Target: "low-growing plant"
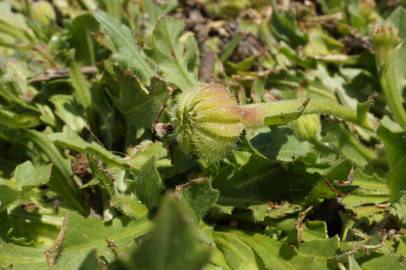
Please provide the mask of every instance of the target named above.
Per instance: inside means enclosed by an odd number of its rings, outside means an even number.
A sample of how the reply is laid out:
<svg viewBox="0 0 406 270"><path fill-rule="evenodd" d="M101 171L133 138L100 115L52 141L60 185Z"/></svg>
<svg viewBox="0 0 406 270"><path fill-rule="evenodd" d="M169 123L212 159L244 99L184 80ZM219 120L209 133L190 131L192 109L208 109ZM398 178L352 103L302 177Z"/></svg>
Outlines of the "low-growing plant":
<svg viewBox="0 0 406 270"><path fill-rule="evenodd" d="M68 1L3 0L0 7L0 269L100 269L177 269L282 269L406 269L406 168L406 117L404 89L406 85L406 13L403 2L350 0L334 1L210 1L145 0L141 1L76 0Z"/></svg>

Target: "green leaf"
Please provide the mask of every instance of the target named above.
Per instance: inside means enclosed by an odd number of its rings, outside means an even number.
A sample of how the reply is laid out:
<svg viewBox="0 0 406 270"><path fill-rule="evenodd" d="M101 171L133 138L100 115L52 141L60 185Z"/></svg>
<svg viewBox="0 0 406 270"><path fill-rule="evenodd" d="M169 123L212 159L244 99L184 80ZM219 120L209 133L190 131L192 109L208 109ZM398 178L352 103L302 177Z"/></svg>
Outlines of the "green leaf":
<svg viewBox="0 0 406 270"><path fill-rule="evenodd" d="M51 188L58 192L62 197L64 202L75 209L84 214L85 211L82 198L77 187L74 182L72 173L69 162L62 156L55 146L45 134L32 130L24 130L22 133L21 139L32 143L35 151L36 151L42 156L44 160L53 163L54 166L53 175L50 180L50 184Z"/></svg>
<svg viewBox="0 0 406 270"><path fill-rule="evenodd" d="M399 242L398 249L397 247L396 254L398 256L404 256L402 255L406 254L406 237L404 234L401 238L400 236Z"/></svg>
<svg viewBox="0 0 406 270"><path fill-rule="evenodd" d="M386 269L397 270L406 269L406 264L403 260L398 257L388 255L384 255L370 260L366 262L361 265L363 270L373 270Z"/></svg>
<svg viewBox="0 0 406 270"><path fill-rule="evenodd" d="M12 128L29 128L38 126L40 124L39 115L35 113L17 113L0 107L0 125L3 125Z"/></svg>
<svg viewBox="0 0 406 270"><path fill-rule="evenodd" d="M113 196L115 192L114 185L115 180L112 174L105 168L103 163L93 154L88 153L86 156L89 163L89 166L94 177L98 180L101 185L101 187L105 189L111 197L112 196Z"/></svg>
<svg viewBox="0 0 406 270"><path fill-rule="evenodd" d="M278 128L272 128L272 132L268 132L260 133L255 137L251 139L252 145L262 154L272 159L284 162L293 162L301 158L305 158L306 157L313 152L312 146L309 142L305 141L299 141L294 135L292 130L288 128L284 127Z"/></svg>
<svg viewBox="0 0 406 270"><path fill-rule="evenodd" d="M83 139L75 132L68 128L64 128L63 132L53 133L48 136L50 140L59 146L67 148L84 154L89 153L93 153L95 154L106 163L111 163L120 166L124 166L125 164L124 160L120 157L116 155L109 151L99 144L92 142L87 142Z"/></svg>
<svg viewBox="0 0 406 270"><path fill-rule="evenodd" d="M238 237L254 250L254 251L261 259L266 269L281 270L293 270L294 268L285 260L280 255L280 251L282 243L276 240L264 235L257 233L252 234L246 233L242 231L233 231Z"/></svg>
<svg viewBox="0 0 406 270"><path fill-rule="evenodd" d="M44 270L49 269L43 254L46 248L40 247L34 247L20 246L10 243L5 242L0 239L0 268L4 269L23 270L29 269Z"/></svg>
<svg viewBox="0 0 406 270"><path fill-rule="evenodd" d="M134 133L142 132L141 134L151 129L152 125L157 119L158 114L167 98L168 93L164 84L158 80L153 79L148 93L143 89L139 82L132 79L127 76L120 71L116 69L112 73L114 76L115 84L110 84L110 93L115 105L116 105L125 118L127 126L127 144L135 144L131 139L134 138L139 139L140 136Z"/></svg>
<svg viewBox="0 0 406 270"><path fill-rule="evenodd" d="M56 260L52 268L57 270L62 269L78 269L87 258L89 252L96 250L99 256L110 262L114 257L114 250L109 246L114 246L117 250L121 249L125 249L134 244L134 240L144 235L150 231L151 227L151 223L147 219L133 220L125 220L114 219L106 224L94 217L84 218L77 214L69 213L65 231L62 231L63 239L60 243L57 239L54 246L57 250L60 250L55 258L50 258Z"/></svg>
<svg viewBox="0 0 406 270"><path fill-rule="evenodd" d="M104 30L108 33L114 45L116 51L115 58L122 67L131 69L139 78L143 84L149 86L151 78L154 76L154 72L147 61L144 53L136 44L132 36L130 29L126 26L122 24L115 18L100 10L98 10L94 15L96 19L100 24Z"/></svg>
<svg viewBox="0 0 406 270"><path fill-rule="evenodd" d="M315 184L310 192L307 196L306 199L306 203L309 204L316 204L322 200L323 199L332 199L336 197L337 196L337 192L328 182L324 181L320 181Z"/></svg>
<svg viewBox="0 0 406 270"><path fill-rule="evenodd" d="M258 269L259 267L257 264L257 262L255 254L251 248L241 240L234 233L222 232L214 232L213 235L216 245L224 255L227 262L232 269Z"/></svg>
<svg viewBox="0 0 406 270"><path fill-rule="evenodd" d="M323 126L326 134L324 141L332 146L346 158L350 160L356 164L362 167L367 166L368 162L375 158L375 152L361 144L361 142L349 131L342 126L335 123L328 123Z"/></svg>
<svg viewBox="0 0 406 270"><path fill-rule="evenodd" d="M305 222L302 233L301 238L303 241L320 240L328 239L327 225L324 221L314 220L310 220Z"/></svg>
<svg viewBox="0 0 406 270"><path fill-rule="evenodd" d="M66 95L53 95L49 100L54 104L55 108L55 112L64 122L71 129L78 132L82 131L86 127L88 127L88 125L84 119L81 115L82 115L80 108L74 100L72 96Z"/></svg>
<svg viewBox="0 0 406 270"><path fill-rule="evenodd" d="M314 240L305 242L299 246L298 254L305 256L314 256L316 257L328 259L328 258L336 256L337 251L339 246L339 241L338 236L336 236L331 238L322 240Z"/></svg>
<svg viewBox="0 0 406 270"><path fill-rule="evenodd" d="M154 142L148 140L144 140L143 142L136 146L128 149L128 155L126 158L129 165L134 168L139 169L149 160L153 157L156 159L156 163L159 168L161 166L166 167L170 166L170 160L168 160L168 155L167 150L163 144L163 143L158 141Z"/></svg>
<svg viewBox="0 0 406 270"><path fill-rule="evenodd" d="M172 195L168 195L164 199L155 222L154 230L150 234L132 256L131 261L131 269L173 270L184 269L196 270L201 269L204 264L207 263L210 255L209 248L203 244L199 238L199 232L188 215L188 211L182 208L182 204Z"/></svg>
<svg viewBox="0 0 406 270"><path fill-rule="evenodd" d="M70 66L70 77L71 83L74 89L74 94L76 102L77 102L84 108L88 120L91 120L92 100L90 86L88 82L82 73L78 64L74 61L73 60Z"/></svg>
<svg viewBox="0 0 406 270"><path fill-rule="evenodd" d="M206 179L197 179L191 181L187 183L182 186L178 186L178 191L181 198L192 211L196 216L199 219L203 218L208 211L217 200L219 196L219 191L212 188L210 182Z"/></svg>
<svg viewBox="0 0 406 270"><path fill-rule="evenodd" d="M49 181L51 174L52 164L44 165L38 165L34 166L31 161L27 161L22 164L16 167L15 173L15 177L17 184L20 188L36 186L43 184L45 184Z"/></svg>
<svg viewBox="0 0 406 270"><path fill-rule="evenodd" d="M298 205L299 204L294 204L287 202L280 203L280 204L272 202L266 202L268 203L260 204L254 204L247 207L247 209L251 210L255 222L259 222L264 221L265 217L268 217L276 219L285 217L298 212L302 210L302 206Z"/></svg>
<svg viewBox="0 0 406 270"><path fill-rule="evenodd" d="M12 6L11 2L4 1L0 3L0 10L2 10L2 17L0 20L0 40L5 40L9 44L13 46L15 42L20 41L27 42L31 42L35 40L32 34L31 30L27 25L25 17L21 15L23 14L12 12Z"/></svg>
<svg viewBox="0 0 406 270"><path fill-rule="evenodd" d="M126 215L130 217L133 217L138 219L144 217L148 214L148 210L146 206L141 203L135 195L136 194L127 195L121 194L117 194L111 198L110 203L111 206L119 209Z"/></svg>
<svg viewBox="0 0 406 270"><path fill-rule="evenodd" d="M156 207L159 203L161 198L161 194L164 188L161 178L157 170L155 160L154 158L150 158L139 170L135 169L132 170L133 180L130 184L130 190L134 189L137 196L140 200L143 203L150 209Z"/></svg>
<svg viewBox="0 0 406 270"><path fill-rule="evenodd" d="M385 147L385 151L388 159L390 169L389 174L387 177L387 181L390 192L390 197L392 201L397 201L400 197L400 192L406 190L406 151L403 149L406 149L406 133L395 133L382 126L378 130L378 135L383 142Z"/></svg>
<svg viewBox="0 0 406 270"><path fill-rule="evenodd" d="M395 215L405 224L406 224L406 194L405 192L401 192L400 200L392 204L392 210L391 212Z"/></svg>
<svg viewBox="0 0 406 270"><path fill-rule="evenodd" d="M376 175L369 175L357 169L354 173L351 185L356 188L342 200L343 205L348 209L350 209L354 212L360 217L365 216L373 219L382 215L384 210L378 206L381 204L386 203L389 199L389 191L385 180Z"/></svg>
<svg viewBox="0 0 406 270"><path fill-rule="evenodd" d="M307 35L300 30L296 22L291 13L276 8L275 0L273 0L273 8L275 9L274 16L272 16L272 20L270 20L269 24L272 30L272 32L277 38L286 42L293 47L299 46L300 45L304 45L307 41Z"/></svg>
<svg viewBox="0 0 406 270"><path fill-rule="evenodd" d="M96 54L98 47L92 36L93 33L99 31L99 24L91 14L81 14L74 18L71 23L69 30L70 36L70 41L75 50L75 59L79 62L85 65L95 65L95 60Z"/></svg>
<svg viewBox="0 0 406 270"><path fill-rule="evenodd" d="M184 22L168 17L163 17L156 26L153 32L152 45L153 43L153 49L150 53L150 55L158 65L159 68L163 73L166 80L174 84L184 91L193 90L198 83L198 81L195 75L189 67L188 58L184 56L186 55L184 43L181 36L184 28Z"/></svg>
<svg viewBox="0 0 406 270"><path fill-rule="evenodd" d="M0 185L0 212L7 209L8 206L19 198L19 196L20 196L18 191L11 188L5 185Z"/></svg>

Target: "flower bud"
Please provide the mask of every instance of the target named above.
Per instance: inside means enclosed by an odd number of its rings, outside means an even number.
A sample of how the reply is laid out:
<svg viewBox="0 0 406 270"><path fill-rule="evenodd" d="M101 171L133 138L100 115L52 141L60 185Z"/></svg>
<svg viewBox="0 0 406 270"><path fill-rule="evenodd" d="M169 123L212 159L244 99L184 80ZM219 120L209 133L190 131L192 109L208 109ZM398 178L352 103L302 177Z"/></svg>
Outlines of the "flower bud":
<svg viewBox="0 0 406 270"><path fill-rule="evenodd" d="M55 12L53 7L49 2L45 1L37 1L32 4L31 9L31 15L32 19L44 26L48 26L52 21L55 21L56 17Z"/></svg>
<svg viewBox="0 0 406 270"><path fill-rule="evenodd" d="M291 126L294 132L297 136L302 138L306 140L317 140L320 135L321 129L321 125L320 118L318 114L310 114L306 115L302 115L296 120L291 123Z"/></svg>
<svg viewBox="0 0 406 270"><path fill-rule="evenodd" d="M387 61L393 57L396 47L400 44L401 40L399 36L399 33L397 28L393 26L390 22L379 22L374 25L372 31L372 40L374 45L376 58L378 66L382 67L385 63Z"/></svg>
<svg viewBox="0 0 406 270"><path fill-rule="evenodd" d="M397 28L393 26L390 22L378 22L373 26L372 33L372 38L373 42L377 45L388 44L395 47L400 43L399 33Z"/></svg>
<svg viewBox="0 0 406 270"><path fill-rule="evenodd" d="M234 144L242 132L244 127L241 121L241 109L224 86L218 85L205 85L196 90L185 92L180 96L174 112L174 122L178 140L183 147L187 150L198 155L204 159L210 161L217 161L223 158L227 151L231 150Z"/></svg>

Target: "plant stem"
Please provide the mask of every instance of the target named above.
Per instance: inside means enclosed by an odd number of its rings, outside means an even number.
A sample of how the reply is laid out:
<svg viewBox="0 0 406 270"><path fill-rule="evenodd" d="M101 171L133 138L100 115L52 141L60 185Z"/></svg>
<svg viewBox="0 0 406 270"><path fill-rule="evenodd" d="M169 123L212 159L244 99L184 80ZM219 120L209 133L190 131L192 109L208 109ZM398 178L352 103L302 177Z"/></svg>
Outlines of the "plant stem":
<svg viewBox="0 0 406 270"><path fill-rule="evenodd" d="M403 99L396 72L396 66L395 61L396 53L401 44L401 40L399 36L399 30L390 23L388 22L383 22L374 25L372 32L372 40L374 44L376 64L382 89L389 107L394 119L399 123L402 128L406 130L406 112L403 107Z"/></svg>
<svg viewBox="0 0 406 270"><path fill-rule="evenodd" d="M41 215L32 213L24 212L20 212L13 212L9 215L16 217L19 217L30 220L30 221L42 224L45 224L54 226L59 227L62 225L63 221L63 217L54 216L50 215Z"/></svg>
<svg viewBox="0 0 406 270"><path fill-rule="evenodd" d="M406 113L403 107L403 98L401 94L401 91L398 86L398 82L396 74L395 57L395 48L382 55L376 54L378 68L381 86L390 110L393 114L393 118L398 122L403 129L406 129ZM385 62L381 61L385 58Z"/></svg>
<svg viewBox="0 0 406 270"><path fill-rule="evenodd" d="M241 106L243 113L243 122L246 127L252 127L270 124L267 119L278 117L281 119L289 120L293 120L303 114L311 114L315 113L322 114L330 114L342 119L356 124L369 130L374 130L374 128L369 121L363 118L359 117L356 110L341 105L331 100L325 99L311 99L306 105L306 101L300 100L289 100L270 103L264 103L244 105Z"/></svg>

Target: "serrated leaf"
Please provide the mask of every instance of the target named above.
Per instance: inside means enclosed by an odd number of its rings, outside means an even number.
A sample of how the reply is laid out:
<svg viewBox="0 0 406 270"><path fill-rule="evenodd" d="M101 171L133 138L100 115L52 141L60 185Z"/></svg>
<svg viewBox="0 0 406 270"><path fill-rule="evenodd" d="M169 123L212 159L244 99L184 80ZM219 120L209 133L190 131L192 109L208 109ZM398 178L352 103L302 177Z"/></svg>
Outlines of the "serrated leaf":
<svg viewBox="0 0 406 270"><path fill-rule="evenodd" d="M52 269L61 270L67 270L78 269L86 259L89 253L94 250L106 260L111 261L114 257L114 251L109 245L110 242L116 249L127 248L133 244L135 239L149 232L152 224L147 219L120 221L122 220L114 219L106 224L99 220L93 217L85 218L77 214L71 213L68 218L66 229L63 235L63 239L60 245L60 252L59 256L55 258L56 262Z"/></svg>
<svg viewBox="0 0 406 270"><path fill-rule="evenodd" d="M179 201L172 195L168 195L164 200L157 216L154 229L141 245L139 249L132 255L130 269L174 270L181 269L199 270L208 261L210 253L208 247L201 243L199 237L199 233L196 227L188 216L188 212L184 209Z"/></svg>
<svg viewBox="0 0 406 270"><path fill-rule="evenodd" d="M401 192L401 194L400 199L396 202L392 204L392 213L398 217L405 225L406 223L406 194L405 192Z"/></svg>
<svg viewBox="0 0 406 270"><path fill-rule="evenodd" d="M203 218L208 211L211 207L217 200L219 196L219 191L212 188L210 182L206 179L196 179L198 180L193 180L189 182L183 187L179 187L180 190L178 191L181 198L192 211L196 216L199 219Z"/></svg>
<svg viewBox="0 0 406 270"><path fill-rule="evenodd" d="M132 170L133 180L130 184L129 190L134 190L137 196L140 200L143 203L150 209L155 207L159 204L162 192L164 188L161 178L157 170L154 158L150 158L139 170L135 169Z"/></svg>
<svg viewBox="0 0 406 270"><path fill-rule="evenodd" d="M154 73L147 61L144 53L136 44L132 36L130 29L126 26L122 24L115 18L100 10L98 10L94 15L96 19L100 24L105 31L109 34L114 45L116 51L115 58L122 67L131 69L139 78L145 85L149 86L151 78L154 76Z"/></svg>
<svg viewBox="0 0 406 270"><path fill-rule="evenodd" d="M271 201L261 204L253 204L245 207L252 212L252 217L254 222L263 222L267 216L268 217L274 219L278 219L286 217L290 215L298 212L302 210L302 206L298 204L295 204L287 202L277 203Z"/></svg>
<svg viewBox="0 0 406 270"><path fill-rule="evenodd" d="M159 69L163 72L165 79L174 84L184 91L193 90L198 83L198 81L195 75L188 67L188 58L185 57L185 48L180 37L184 28L184 22L168 17L163 17L156 26L153 32L152 45L153 43L153 49L150 53L150 55L158 65Z"/></svg>
<svg viewBox="0 0 406 270"><path fill-rule="evenodd" d="M130 78L117 69L110 75L114 75L114 81L116 82L110 84L110 90L109 92L115 104L126 119L127 129L127 138L128 144L134 144L131 138L139 139L140 135L134 134L141 132L141 135L151 129L152 125L156 118L168 95L165 84L158 80L151 80L151 86L147 93L139 82Z"/></svg>
<svg viewBox="0 0 406 270"><path fill-rule="evenodd" d="M31 161L27 161L22 164L16 167L15 174L15 178L18 186L21 188L33 186L36 186L47 183L49 181L51 174L52 164L44 165L38 165L34 166Z"/></svg>

